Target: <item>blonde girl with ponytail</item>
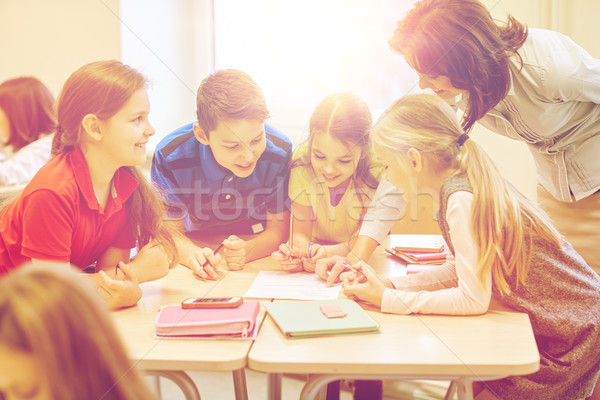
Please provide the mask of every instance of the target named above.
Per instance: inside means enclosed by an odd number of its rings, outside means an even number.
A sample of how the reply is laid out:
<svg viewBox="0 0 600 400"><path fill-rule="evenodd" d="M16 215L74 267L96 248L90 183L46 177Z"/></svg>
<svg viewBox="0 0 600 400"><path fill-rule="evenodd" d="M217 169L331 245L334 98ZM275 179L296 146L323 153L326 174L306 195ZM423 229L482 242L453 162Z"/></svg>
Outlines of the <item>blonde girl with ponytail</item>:
<svg viewBox="0 0 600 400"><path fill-rule="evenodd" d="M387 167L387 179L400 190L426 192L439 197L440 207L438 222L451 254L443 265L438 268L418 274L383 280L365 263L359 262L365 276L357 276L354 272L342 274L345 295L368 301L380 307L383 312L461 315L483 314L488 311L492 295L514 310L529 313L542 360L540 371L528 376L507 378L484 383L474 391L500 399L517 398L540 399L577 399L591 395L600 369L600 348L596 345L600 339L600 278L560 235L544 212L503 179L491 160L464 132L453 110L438 95L419 94L408 96L396 102L380 117L371 134L377 156Z"/></svg>

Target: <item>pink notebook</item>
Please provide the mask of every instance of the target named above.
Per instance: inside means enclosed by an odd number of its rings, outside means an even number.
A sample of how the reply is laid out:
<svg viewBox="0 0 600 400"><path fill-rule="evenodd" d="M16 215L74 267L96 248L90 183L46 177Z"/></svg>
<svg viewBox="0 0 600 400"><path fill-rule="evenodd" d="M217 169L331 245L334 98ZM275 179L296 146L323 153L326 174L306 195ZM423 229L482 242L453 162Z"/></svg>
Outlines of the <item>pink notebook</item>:
<svg viewBox="0 0 600 400"><path fill-rule="evenodd" d="M156 327L156 335L162 337L210 336L221 336L225 335L234 337L247 338L254 328L261 304L257 301L245 301L239 307L233 308L181 309L181 306L169 306L162 308L157 316L155 323Z"/></svg>

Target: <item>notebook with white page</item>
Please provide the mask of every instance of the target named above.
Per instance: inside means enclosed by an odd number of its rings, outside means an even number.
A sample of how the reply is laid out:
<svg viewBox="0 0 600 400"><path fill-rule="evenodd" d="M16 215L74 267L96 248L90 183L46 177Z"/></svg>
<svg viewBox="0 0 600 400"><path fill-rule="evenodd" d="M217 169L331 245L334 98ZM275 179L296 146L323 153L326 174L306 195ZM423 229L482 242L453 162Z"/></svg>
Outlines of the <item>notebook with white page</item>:
<svg viewBox="0 0 600 400"><path fill-rule="evenodd" d="M264 298L283 299L306 300L319 300L338 299L341 288L341 284L337 284L328 288L325 281L319 279L315 273L292 273L285 271L260 271L249 289L244 295L245 298Z"/></svg>

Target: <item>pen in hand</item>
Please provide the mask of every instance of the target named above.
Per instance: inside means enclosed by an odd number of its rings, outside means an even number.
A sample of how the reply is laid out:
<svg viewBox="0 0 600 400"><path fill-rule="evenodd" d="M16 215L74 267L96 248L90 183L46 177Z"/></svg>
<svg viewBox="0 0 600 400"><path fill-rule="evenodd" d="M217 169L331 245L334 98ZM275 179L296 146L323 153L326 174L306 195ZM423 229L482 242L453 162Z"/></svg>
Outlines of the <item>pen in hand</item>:
<svg viewBox="0 0 600 400"><path fill-rule="evenodd" d="M346 262L342 262L342 265L346 268L351 270L364 276L362 269L353 267L353 266Z"/></svg>
<svg viewBox="0 0 600 400"><path fill-rule="evenodd" d="M291 255L291 251L293 248L293 240L294 234L293 230L294 218L292 215L290 223L290 237L289 241L290 245L290 252L288 255L288 260L291 260L292 256Z"/></svg>
<svg viewBox="0 0 600 400"><path fill-rule="evenodd" d="M212 253L216 255L222 248L224 246L222 242ZM203 268L209 264L209 260L207 259L202 265Z"/></svg>

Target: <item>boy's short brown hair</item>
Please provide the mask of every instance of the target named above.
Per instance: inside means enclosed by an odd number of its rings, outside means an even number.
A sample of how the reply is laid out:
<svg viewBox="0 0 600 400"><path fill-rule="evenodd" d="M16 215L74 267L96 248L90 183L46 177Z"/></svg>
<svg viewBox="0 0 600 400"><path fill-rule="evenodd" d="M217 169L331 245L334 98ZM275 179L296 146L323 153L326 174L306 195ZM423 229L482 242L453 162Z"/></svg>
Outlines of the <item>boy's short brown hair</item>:
<svg viewBox="0 0 600 400"><path fill-rule="evenodd" d="M201 82L197 94L197 118L199 126L207 136L209 132L215 130L220 120L266 120L269 116L265 98L261 89L249 75L242 71L234 69L225 69L210 75Z"/></svg>

